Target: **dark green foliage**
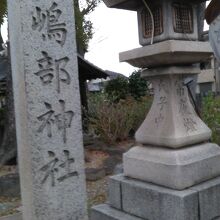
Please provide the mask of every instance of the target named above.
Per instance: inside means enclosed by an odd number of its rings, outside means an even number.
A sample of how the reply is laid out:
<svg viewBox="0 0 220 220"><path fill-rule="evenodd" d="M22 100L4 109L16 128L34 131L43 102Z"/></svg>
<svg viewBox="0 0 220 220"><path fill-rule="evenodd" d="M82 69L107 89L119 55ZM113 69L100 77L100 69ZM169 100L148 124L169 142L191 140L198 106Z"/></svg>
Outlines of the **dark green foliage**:
<svg viewBox="0 0 220 220"><path fill-rule="evenodd" d="M0 108L0 127L3 127L4 126L5 114L5 108Z"/></svg>
<svg viewBox="0 0 220 220"><path fill-rule="evenodd" d="M140 99L142 97L147 95L148 91L148 86L149 86L147 81L145 79L141 78L141 73L139 71L135 71L129 78L129 91L131 96L136 99Z"/></svg>
<svg viewBox="0 0 220 220"><path fill-rule="evenodd" d="M110 81L106 84L105 91L109 100L113 102L117 102L122 99L124 99L128 96L129 92L129 86L127 78L119 77Z"/></svg>
<svg viewBox="0 0 220 220"><path fill-rule="evenodd" d="M75 17L76 31L76 37L78 49L78 53L79 52L82 54L86 52L87 52L88 48L89 40L91 40L93 36L93 25L92 23L86 16L92 12L93 11L94 11L100 1L101 0L87 0L83 1L83 3L78 0L74 0Z"/></svg>
<svg viewBox="0 0 220 220"><path fill-rule="evenodd" d="M148 89L149 83L140 76L140 72L136 71L127 79L124 77L119 77L110 81L106 84L105 91L107 93L108 99L113 101L116 102L117 102L122 99L125 99L130 96L137 100L138 100L142 97L147 95L148 93Z"/></svg>
<svg viewBox="0 0 220 220"><path fill-rule="evenodd" d="M6 18L7 12L7 4L6 0L0 0L0 25L2 25L4 21L5 16Z"/></svg>
<svg viewBox="0 0 220 220"><path fill-rule="evenodd" d="M220 97L216 98L210 93L208 96L203 99L202 112L202 116L204 121L209 127L212 131L212 141L220 145Z"/></svg>

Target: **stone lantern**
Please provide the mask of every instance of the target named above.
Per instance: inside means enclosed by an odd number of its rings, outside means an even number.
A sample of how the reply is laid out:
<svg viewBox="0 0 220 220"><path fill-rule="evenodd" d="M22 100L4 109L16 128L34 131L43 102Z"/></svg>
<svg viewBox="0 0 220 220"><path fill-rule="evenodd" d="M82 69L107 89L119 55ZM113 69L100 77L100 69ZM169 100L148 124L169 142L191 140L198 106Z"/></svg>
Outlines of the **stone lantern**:
<svg viewBox="0 0 220 220"><path fill-rule="evenodd" d="M139 144L123 155L124 174L110 178L109 191L109 204L94 207L92 213L92 220L140 220L144 219L153 220L209 220L220 219L220 149L218 145L209 142L212 132L196 113L189 96L187 88L184 83L185 78L199 74L201 69L196 64L209 60L213 53L208 43L198 41L198 28L197 7L205 0L103 0L108 7L137 11L138 17L140 43L143 47L120 53L120 62L126 62L136 67L142 68L142 77L147 78L151 81L154 89L154 99L150 110L146 118L136 133L135 138Z"/></svg>
<svg viewBox="0 0 220 220"><path fill-rule="evenodd" d="M113 7L117 8L137 11L138 18L139 40L141 45L147 45L151 43L152 31L154 32L153 38L153 42L158 42L171 39L188 40L198 40L198 23L197 10L198 4L207 1L205 0L149 0L145 1L139 0L134 1L130 0L120 0L112 1L104 0L104 1L108 7Z"/></svg>
<svg viewBox="0 0 220 220"><path fill-rule="evenodd" d="M196 14L197 10L196 6L193 2L189 1L175 0L168 0L166 1L160 0L154 1L149 4L153 16L154 24L154 28L153 28L152 24L151 15L145 5L138 9L138 17L139 33L140 45L146 45L150 44L152 35L152 29L154 29L154 37L154 42L157 42L171 39L192 40L198 40L198 23Z"/></svg>

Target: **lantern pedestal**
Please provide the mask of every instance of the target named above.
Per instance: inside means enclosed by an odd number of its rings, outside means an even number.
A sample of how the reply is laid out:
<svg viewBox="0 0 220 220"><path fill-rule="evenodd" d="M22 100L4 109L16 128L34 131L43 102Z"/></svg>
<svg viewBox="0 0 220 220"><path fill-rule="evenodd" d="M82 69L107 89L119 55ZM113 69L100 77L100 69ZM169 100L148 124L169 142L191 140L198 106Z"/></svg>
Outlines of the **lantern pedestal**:
<svg viewBox="0 0 220 220"><path fill-rule="evenodd" d="M184 80L188 75L193 74L197 71L199 72L198 68L184 67L176 67L162 68L150 70L147 70L142 74L146 77L151 76L150 82L152 82L154 90L154 100L151 108L145 120L136 133L135 138L138 143L147 144L172 148L178 148L198 143L209 140L211 137L211 131L197 115L190 101L187 88L184 84ZM180 73L186 72L186 68L189 73L184 75ZM167 72L171 75L162 75Z"/></svg>
<svg viewBox="0 0 220 220"><path fill-rule="evenodd" d="M100 205L93 208L91 215L91 220L216 220L220 219L220 178L217 178L182 191L175 190L160 186L125 177L124 175L110 177L109 186L109 198L107 205Z"/></svg>
<svg viewBox="0 0 220 220"><path fill-rule="evenodd" d="M177 149L171 149L162 147L158 147L147 145L135 147L123 155L124 174L125 176L147 182L152 183L173 189L179 190L183 190L190 187L213 178L220 176L220 148L218 145L211 143L202 143L204 144L195 145L183 148Z"/></svg>

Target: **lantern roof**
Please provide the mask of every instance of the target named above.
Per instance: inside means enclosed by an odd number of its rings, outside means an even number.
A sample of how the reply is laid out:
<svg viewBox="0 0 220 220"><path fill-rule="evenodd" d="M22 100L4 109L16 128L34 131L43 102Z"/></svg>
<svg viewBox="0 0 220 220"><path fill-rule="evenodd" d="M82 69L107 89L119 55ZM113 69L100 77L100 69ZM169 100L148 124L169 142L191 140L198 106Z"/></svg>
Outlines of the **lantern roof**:
<svg viewBox="0 0 220 220"><path fill-rule="evenodd" d="M136 11L139 7L143 5L143 4L142 0L103 0L107 7L114 8L129 10L131 10ZM198 4L206 1L208 0L183 0L180 2L185 3L193 3ZM153 3L161 1L162 0L144 0L148 3Z"/></svg>

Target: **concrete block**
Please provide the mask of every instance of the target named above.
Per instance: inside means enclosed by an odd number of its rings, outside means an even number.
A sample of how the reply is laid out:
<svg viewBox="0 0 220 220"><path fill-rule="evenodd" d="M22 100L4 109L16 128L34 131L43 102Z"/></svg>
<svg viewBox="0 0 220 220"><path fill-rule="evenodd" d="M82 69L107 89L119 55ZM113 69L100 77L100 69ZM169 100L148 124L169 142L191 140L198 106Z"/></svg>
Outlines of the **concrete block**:
<svg viewBox="0 0 220 220"><path fill-rule="evenodd" d="M189 190L178 191L143 182L126 178L121 178L122 190L122 203L123 211L139 217L144 219L155 220L199 220L198 215L198 195L195 191Z"/></svg>
<svg viewBox="0 0 220 220"><path fill-rule="evenodd" d="M142 219L153 220L220 220L220 177L215 178L185 190L174 190L148 183L125 177L124 175L118 175L111 178L109 186L112 198L109 201L109 205L112 209L105 205L96 207L93 211L94 218L91 220L96 220L95 217L100 216L97 219L105 219L103 213L107 213L106 209L110 210L111 216L110 220L113 219L118 219L116 214L111 210L120 210L120 213L128 213L133 216L137 216ZM121 191L117 188L120 184ZM119 206L119 201L121 201L121 206ZM113 189L115 185L116 190ZM113 218L114 214L116 218Z"/></svg>
<svg viewBox="0 0 220 220"><path fill-rule="evenodd" d="M201 184L197 186L190 188L193 190L198 192L199 196L199 200L200 220L219 220L220 218L220 178L217 178Z"/></svg>
<svg viewBox="0 0 220 220"><path fill-rule="evenodd" d="M105 205L99 205L93 208L91 214L90 220L142 220L142 219L128 214L120 211L116 209L110 207L110 206L103 204Z"/></svg>
<svg viewBox="0 0 220 220"><path fill-rule="evenodd" d="M175 189L182 190L218 176L220 176L220 149L218 145L210 143L204 143L206 144L197 145L190 147L178 149L159 148L154 146L134 147L124 155L124 172L125 176L144 181L153 183L170 188Z"/></svg>
<svg viewBox="0 0 220 220"><path fill-rule="evenodd" d="M108 200L111 205L116 208L120 210L121 208L122 210L122 196L121 187L121 183L122 182L118 181L118 177L120 178L123 175L118 175L118 176L114 176L109 179L108 192Z"/></svg>

